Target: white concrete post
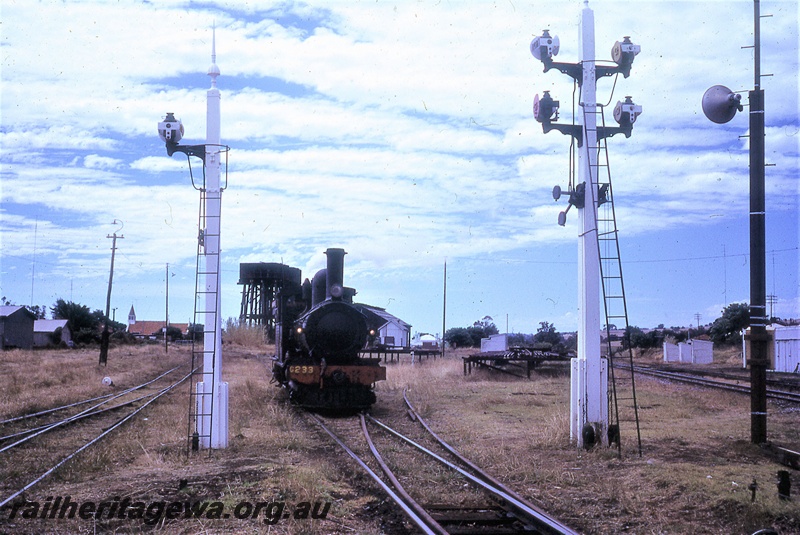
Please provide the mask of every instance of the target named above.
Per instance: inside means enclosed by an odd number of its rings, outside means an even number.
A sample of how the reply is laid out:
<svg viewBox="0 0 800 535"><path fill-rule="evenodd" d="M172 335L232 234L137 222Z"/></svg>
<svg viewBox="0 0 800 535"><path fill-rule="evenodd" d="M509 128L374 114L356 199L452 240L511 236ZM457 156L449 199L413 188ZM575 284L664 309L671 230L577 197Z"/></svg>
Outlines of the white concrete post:
<svg viewBox="0 0 800 535"><path fill-rule="evenodd" d="M578 357L572 361L571 377L570 437L577 442L580 448L584 446L584 429L588 424L594 429L594 443L608 444L608 399L607 370L605 359L601 358L600 347L601 314L600 305L600 263L597 239L597 136L594 16L587 2L581 14L579 42L582 69L581 108L579 122L583 124L583 146L579 151L579 183L585 183L585 207L578 210L579 216L579 297L580 319L578 334Z"/></svg>
<svg viewBox="0 0 800 535"><path fill-rule="evenodd" d="M221 183L220 179L221 171L220 93L216 86L216 78L220 73L215 61L215 34L212 40L212 61L208 74L211 78L211 87L207 93L207 110L206 169L206 184L204 247L204 307L205 312L204 357L204 371L205 381L197 384L199 417L197 423L201 448L226 448L228 443L228 384L222 380L221 298L220 265L221 251L220 247Z"/></svg>

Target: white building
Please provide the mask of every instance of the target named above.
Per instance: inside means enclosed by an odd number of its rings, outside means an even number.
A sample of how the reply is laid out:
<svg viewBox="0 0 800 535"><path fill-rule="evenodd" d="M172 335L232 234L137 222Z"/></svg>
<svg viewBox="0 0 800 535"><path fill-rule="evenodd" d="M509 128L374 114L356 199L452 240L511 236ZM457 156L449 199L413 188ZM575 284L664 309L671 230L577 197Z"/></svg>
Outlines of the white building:
<svg viewBox="0 0 800 535"><path fill-rule="evenodd" d="M381 308L363 304L354 304L360 311L368 317L368 322L372 325L378 325L377 332L377 342L382 345L392 347L411 347L411 325L387 312Z"/></svg>
<svg viewBox="0 0 800 535"><path fill-rule="evenodd" d="M769 369L777 372L794 373L800 373L800 326L769 325L766 329L771 341L768 346ZM742 367L746 369L749 347L749 328L742 332Z"/></svg>
<svg viewBox="0 0 800 535"><path fill-rule="evenodd" d="M508 351L508 335L504 333L502 334L497 334L491 335L487 338L481 339L481 353L496 351Z"/></svg>
<svg viewBox="0 0 800 535"><path fill-rule="evenodd" d="M33 343L34 347L46 347L50 345L58 345L62 342L67 345L72 344L71 331L68 325L68 320L64 319L54 319L48 320L44 319L34 320L34 326ZM55 334L60 329L58 340L54 340Z"/></svg>
<svg viewBox="0 0 800 535"><path fill-rule="evenodd" d="M777 372L796 373L800 373L800 326L776 326L774 332L774 370Z"/></svg>
<svg viewBox="0 0 800 535"><path fill-rule="evenodd" d="M665 342L663 344L663 358L664 362L676 362L692 364L711 364L713 361L713 343L709 340L694 339L676 344Z"/></svg>

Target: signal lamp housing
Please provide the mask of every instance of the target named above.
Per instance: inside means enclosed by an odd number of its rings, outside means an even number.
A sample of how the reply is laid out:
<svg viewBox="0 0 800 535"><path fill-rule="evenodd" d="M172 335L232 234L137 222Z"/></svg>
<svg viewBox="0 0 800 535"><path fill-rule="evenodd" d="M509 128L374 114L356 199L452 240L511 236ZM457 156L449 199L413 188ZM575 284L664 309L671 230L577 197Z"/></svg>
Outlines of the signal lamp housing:
<svg viewBox="0 0 800 535"><path fill-rule="evenodd" d="M629 36L625 36L622 42L616 41L611 50L612 59L618 66L624 77L627 78L630 74L630 70L635 56L639 54L641 50L641 46L632 43Z"/></svg>
<svg viewBox="0 0 800 535"><path fill-rule="evenodd" d="M559 53L560 45L559 38L556 36L550 36L549 30L544 30L543 35L533 39L530 45L531 54L538 60L545 62L550 60Z"/></svg>
<svg viewBox="0 0 800 535"><path fill-rule="evenodd" d="M177 144L182 139L184 132L184 128L180 119L175 119L173 112L168 112L164 120L158 123L158 132L161 140L167 143Z"/></svg>

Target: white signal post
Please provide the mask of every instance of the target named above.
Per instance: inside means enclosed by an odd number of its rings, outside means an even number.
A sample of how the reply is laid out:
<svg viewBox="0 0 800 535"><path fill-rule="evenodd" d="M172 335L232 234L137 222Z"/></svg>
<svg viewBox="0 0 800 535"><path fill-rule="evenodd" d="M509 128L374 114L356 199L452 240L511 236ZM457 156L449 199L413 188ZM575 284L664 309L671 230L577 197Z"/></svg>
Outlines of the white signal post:
<svg viewBox="0 0 800 535"><path fill-rule="evenodd" d="M571 362L571 372L570 437L583 447L585 441L608 443L608 379L606 359L601 357L600 346L600 292L599 251L597 243L597 148L596 82L594 12L586 5L581 13L579 48L579 59L582 66L582 88L580 93L583 112L578 114L582 125L583 146L579 151L579 183L585 183L585 207L578 209L579 246L578 257L579 302L580 320L578 334L577 358Z"/></svg>
<svg viewBox="0 0 800 535"><path fill-rule="evenodd" d="M228 384L222 380L221 297L220 264L221 196L222 192L221 177L222 156L229 148L221 144L220 123L220 94L215 79L221 74L215 59L215 29L212 39L212 62L207 74L211 77L211 87L207 92L207 122L206 143L202 145L179 145L184 132L182 122L170 112L158 127L160 137L166 144L167 153L170 157L176 152L183 152L189 159L192 155L203 160L204 180L201 191L203 205L200 220L198 258L198 284L195 299L196 319L203 318L203 381L196 383L195 398L196 429L194 433L197 442L196 447L209 448L226 448L228 444Z"/></svg>
<svg viewBox="0 0 800 535"><path fill-rule="evenodd" d="M544 64L546 72L554 68L571 77L580 85L580 110L576 110L576 124L557 123L559 103L546 90L541 98L537 94L534 100L534 116L542 125L545 133L555 130L572 137L578 148L578 182L569 186L569 207L559 215L558 224L565 225L567 211L574 206L578 211L578 239L579 321L577 357L571 361L570 414L570 437L581 447L590 447L596 444L609 445L609 431L608 363L601 353L601 270L598 236L597 213L600 202L598 186L598 153L601 140L619 133L629 137L636 118L643 111L628 96L624 102L618 102L613 113L619 127L597 126L604 107L598 107L596 99L597 79L618 74L628 77L634 57L641 49L626 37L612 47L612 56L616 66L598 65L595 56L594 14L585 0L581 13L579 37L579 63L554 62L552 58L557 55L560 47L559 39L546 30L532 41L530 49L533 56ZM557 185L553 191L554 199L559 200L562 189Z"/></svg>
<svg viewBox="0 0 800 535"><path fill-rule="evenodd" d="M205 223L203 247L205 268L204 293L205 297L204 374L206 380L197 384L197 402L203 406L198 408L197 432L200 438L200 448L226 448L228 444L228 384L222 380L221 296L220 265L221 252L220 243L221 201L221 132L220 94L215 79L221 74L215 59L215 29L212 41L212 63L208 71L211 81L211 87L207 93L207 135L205 149L206 188L205 205ZM209 324L214 326L213 331L209 329Z"/></svg>

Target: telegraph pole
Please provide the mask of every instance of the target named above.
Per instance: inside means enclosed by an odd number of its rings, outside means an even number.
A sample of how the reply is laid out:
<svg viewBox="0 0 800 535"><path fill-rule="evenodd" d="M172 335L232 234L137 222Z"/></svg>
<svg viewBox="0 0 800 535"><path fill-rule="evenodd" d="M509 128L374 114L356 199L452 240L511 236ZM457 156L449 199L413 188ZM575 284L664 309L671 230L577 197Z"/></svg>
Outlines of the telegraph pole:
<svg viewBox="0 0 800 535"><path fill-rule="evenodd" d="M765 194L765 141L764 92L761 88L760 43L760 0L754 0L754 45L742 48L754 48L754 89L748 92L749 104L749 227L750 249L750 333L749 337L750 349L751 411L751 443L760 444L767 442L766 370L769 364L768 353L769 337L765 327L769 321L766 310ZM738 111L743 111L740 95L721 85L714 85L703 94L702 107L707 118L718 124L728 123Z"/></svg>
<svg viewBox="0 0 800 535"><path fill-rule="evenodd" d="M760 65L760 7L759 0L754 0L754 90L749 92L750 154L750 284L751 370L751 443L759 444L767 441L766 369L769 365L766 302L765 208L765 144L764 93L760 83L761 74Z"/></svg>
<svg viewBox="0 0 800 535"><path fill-rule="evenodd" d="M107 363L107 357L109 341L109 325L110 303L113 277L116 243L117 238L124 239L123 235L117 236L116 231L111 235L107 235L107 238L112 239L112 249L111 261L106 303L105 314L104 327L101 340L101 345L99 359L99 364L105 366ZM119 223L115 218L114 223Z"/></svg>
<svg viewBox="0 0 800 535"><path fill-rule="evenodd" d="M443 285L443 321L442 325L441 346L441 355L443 359L445 355L445 344L446 312L446 304L447 282L447 278L446 257L444 262Z"/></svg>

